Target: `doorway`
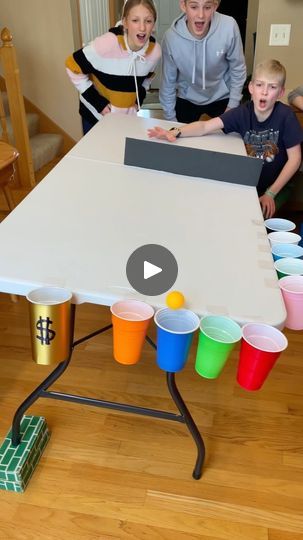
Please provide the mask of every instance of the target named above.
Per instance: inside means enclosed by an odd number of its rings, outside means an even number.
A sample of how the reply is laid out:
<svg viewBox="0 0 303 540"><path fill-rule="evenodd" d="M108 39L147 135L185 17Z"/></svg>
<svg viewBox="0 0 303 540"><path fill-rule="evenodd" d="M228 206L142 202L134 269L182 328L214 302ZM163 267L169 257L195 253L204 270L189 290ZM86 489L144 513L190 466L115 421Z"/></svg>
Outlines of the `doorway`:
<svg viewBox="0 0 303 540"><path fill-rule="evenodd" d="M179 5L179 1L175 0L154 0L156 7L158 16L156 26L155 36L158 42L161 43L165 32L171 25L174 20L178 17L181 11ZM161 68L161 64L159 64L156 70L156 74L152 82L151 87L153 89L159 89L160 83Z"/></svg>
<svg viewBox="0 0 303 540"><path fill-rule="evenodd" d="M248 0L235 0L232 2L229 0L221 0L220 7L219 5L218 11L223 14L228 15L234 18L237 22L240 30L243 46L245 49L246 29L247 20L248 4Z"/></svg>
<svg viewBox="0 0 303 540"><path fill-rule="evenodd" d="M110 27L114 27L116 24L121 18L124 2L124 0L108 0L109 5L110 23Z"/></svg>

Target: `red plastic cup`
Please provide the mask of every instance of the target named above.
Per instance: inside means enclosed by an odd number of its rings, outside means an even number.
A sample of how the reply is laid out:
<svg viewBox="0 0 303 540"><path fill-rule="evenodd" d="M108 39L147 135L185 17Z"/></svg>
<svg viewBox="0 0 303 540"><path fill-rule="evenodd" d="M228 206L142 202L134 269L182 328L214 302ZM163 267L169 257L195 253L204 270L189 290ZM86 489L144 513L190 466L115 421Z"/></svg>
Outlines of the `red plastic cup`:
<svg viewBox="0 0 303 540"><path fill-rule="evenodd" d="M238 367L237 378L238 383L246 390L257 390L261 388L280 355L282 351L287 348L288 342L283 333L270 325L259 323L248 323L242 327L243 337L241 342L240 355Z"/></svg>

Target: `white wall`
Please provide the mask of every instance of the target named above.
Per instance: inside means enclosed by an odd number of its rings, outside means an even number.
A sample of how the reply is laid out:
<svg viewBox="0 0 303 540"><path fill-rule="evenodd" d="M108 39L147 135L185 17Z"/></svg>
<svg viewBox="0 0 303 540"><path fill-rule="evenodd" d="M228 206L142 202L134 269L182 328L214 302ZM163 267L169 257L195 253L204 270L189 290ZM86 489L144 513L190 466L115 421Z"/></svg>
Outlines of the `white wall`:
<svg viewBox="0 0 303 540"><path fill-rule="evenodd" d="M13 39L16 47L20 71L23 94L71 136L78 141L81 135L80 118L78 112L78 96L76 91L69 81L65 71L64 62L66 57L75 50L70 0L0 0L0 28L7 26L13 34ZM259 2L259 11L257 33L256 62L268 58L276 58L286 65L287 71L287 87L291 88L303 82L301 59L303 55L302 25L303 17L303 0L250 0L248 38L251 38ZM269 32L271 23L292 23L291 41L289 47L268 47ZM252 62L251 52L246 51L247 62Z"/></svg>
<svg viewBox="0 0 303 540"><path fill-rule="evenodd" d="M78 95L68 78L64 67L65 58L74 51L73 31L70 0L0 0L0 21L1 29L6 26L11 31L16 49L21 79L23 94L72 137L77 140L81 137L81 125L78 110Z"/></svg>
<svg viewBox="0 0 303 540"><path fill-rule="evenodd" d="M303 83L303 72L302 68L303 46L302 32L303 14L303 0L259 0L259 9L257 31L256 63L267 59L274 58L280 61L286 68L287 73L286 88L291 89L298 85ZM291 24L291 34L289 46L269 46L270 24Z"/></svg>
<svg viewBox="0 0 303 540"><path fill-rule="evenodd" d="M254 50L253 33L257 31L257 27L259 4L259 0L249 0L248 4L247 23L246 31L245 48L245 56L248 76L252 73L254 60Z"/></svg>

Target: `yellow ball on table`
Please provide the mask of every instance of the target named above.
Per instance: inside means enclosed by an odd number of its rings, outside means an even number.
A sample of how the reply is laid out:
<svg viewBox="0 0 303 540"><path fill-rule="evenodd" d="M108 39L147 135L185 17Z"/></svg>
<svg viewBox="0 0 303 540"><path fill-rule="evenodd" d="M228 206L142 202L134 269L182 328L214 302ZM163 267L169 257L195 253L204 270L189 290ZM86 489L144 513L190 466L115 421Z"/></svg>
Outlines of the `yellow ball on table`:
<svg viewBox="0 0 303 540"><path fill-rule="evenodd" d="M184 295L179 291L171 291L166 297L166 303L169 309L178 309L183 307L184 306L185 300Z"/></svg>

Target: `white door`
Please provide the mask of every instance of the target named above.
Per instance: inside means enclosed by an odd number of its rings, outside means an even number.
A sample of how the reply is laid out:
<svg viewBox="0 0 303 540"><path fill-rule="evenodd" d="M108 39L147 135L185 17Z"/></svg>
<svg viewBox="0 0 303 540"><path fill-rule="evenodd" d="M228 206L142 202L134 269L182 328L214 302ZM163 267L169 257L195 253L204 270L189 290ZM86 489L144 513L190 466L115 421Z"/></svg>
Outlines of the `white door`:
<svg viewBox="0 0 303 540"><path fill-rule="evenodd" d="M158 42L161 43L163 36L164 32L170 27L174 19L177 18L181 11L179 4L179 0L154 0L156 7L158 16L157 18L156 31L155 36ZM156 76L152 82L151 87L155 89L159 88L160 83L161 65L159 65L156 72Z"/></svg>
<svg viewBox="0 0 303 540"><path fill-rule="evenodd" d="M81 46L84 46L98 36L106 32L109 27L109 13L108 0L79 0L78 4L80 19L80 25L82 38L82 42Z"/></svg>

